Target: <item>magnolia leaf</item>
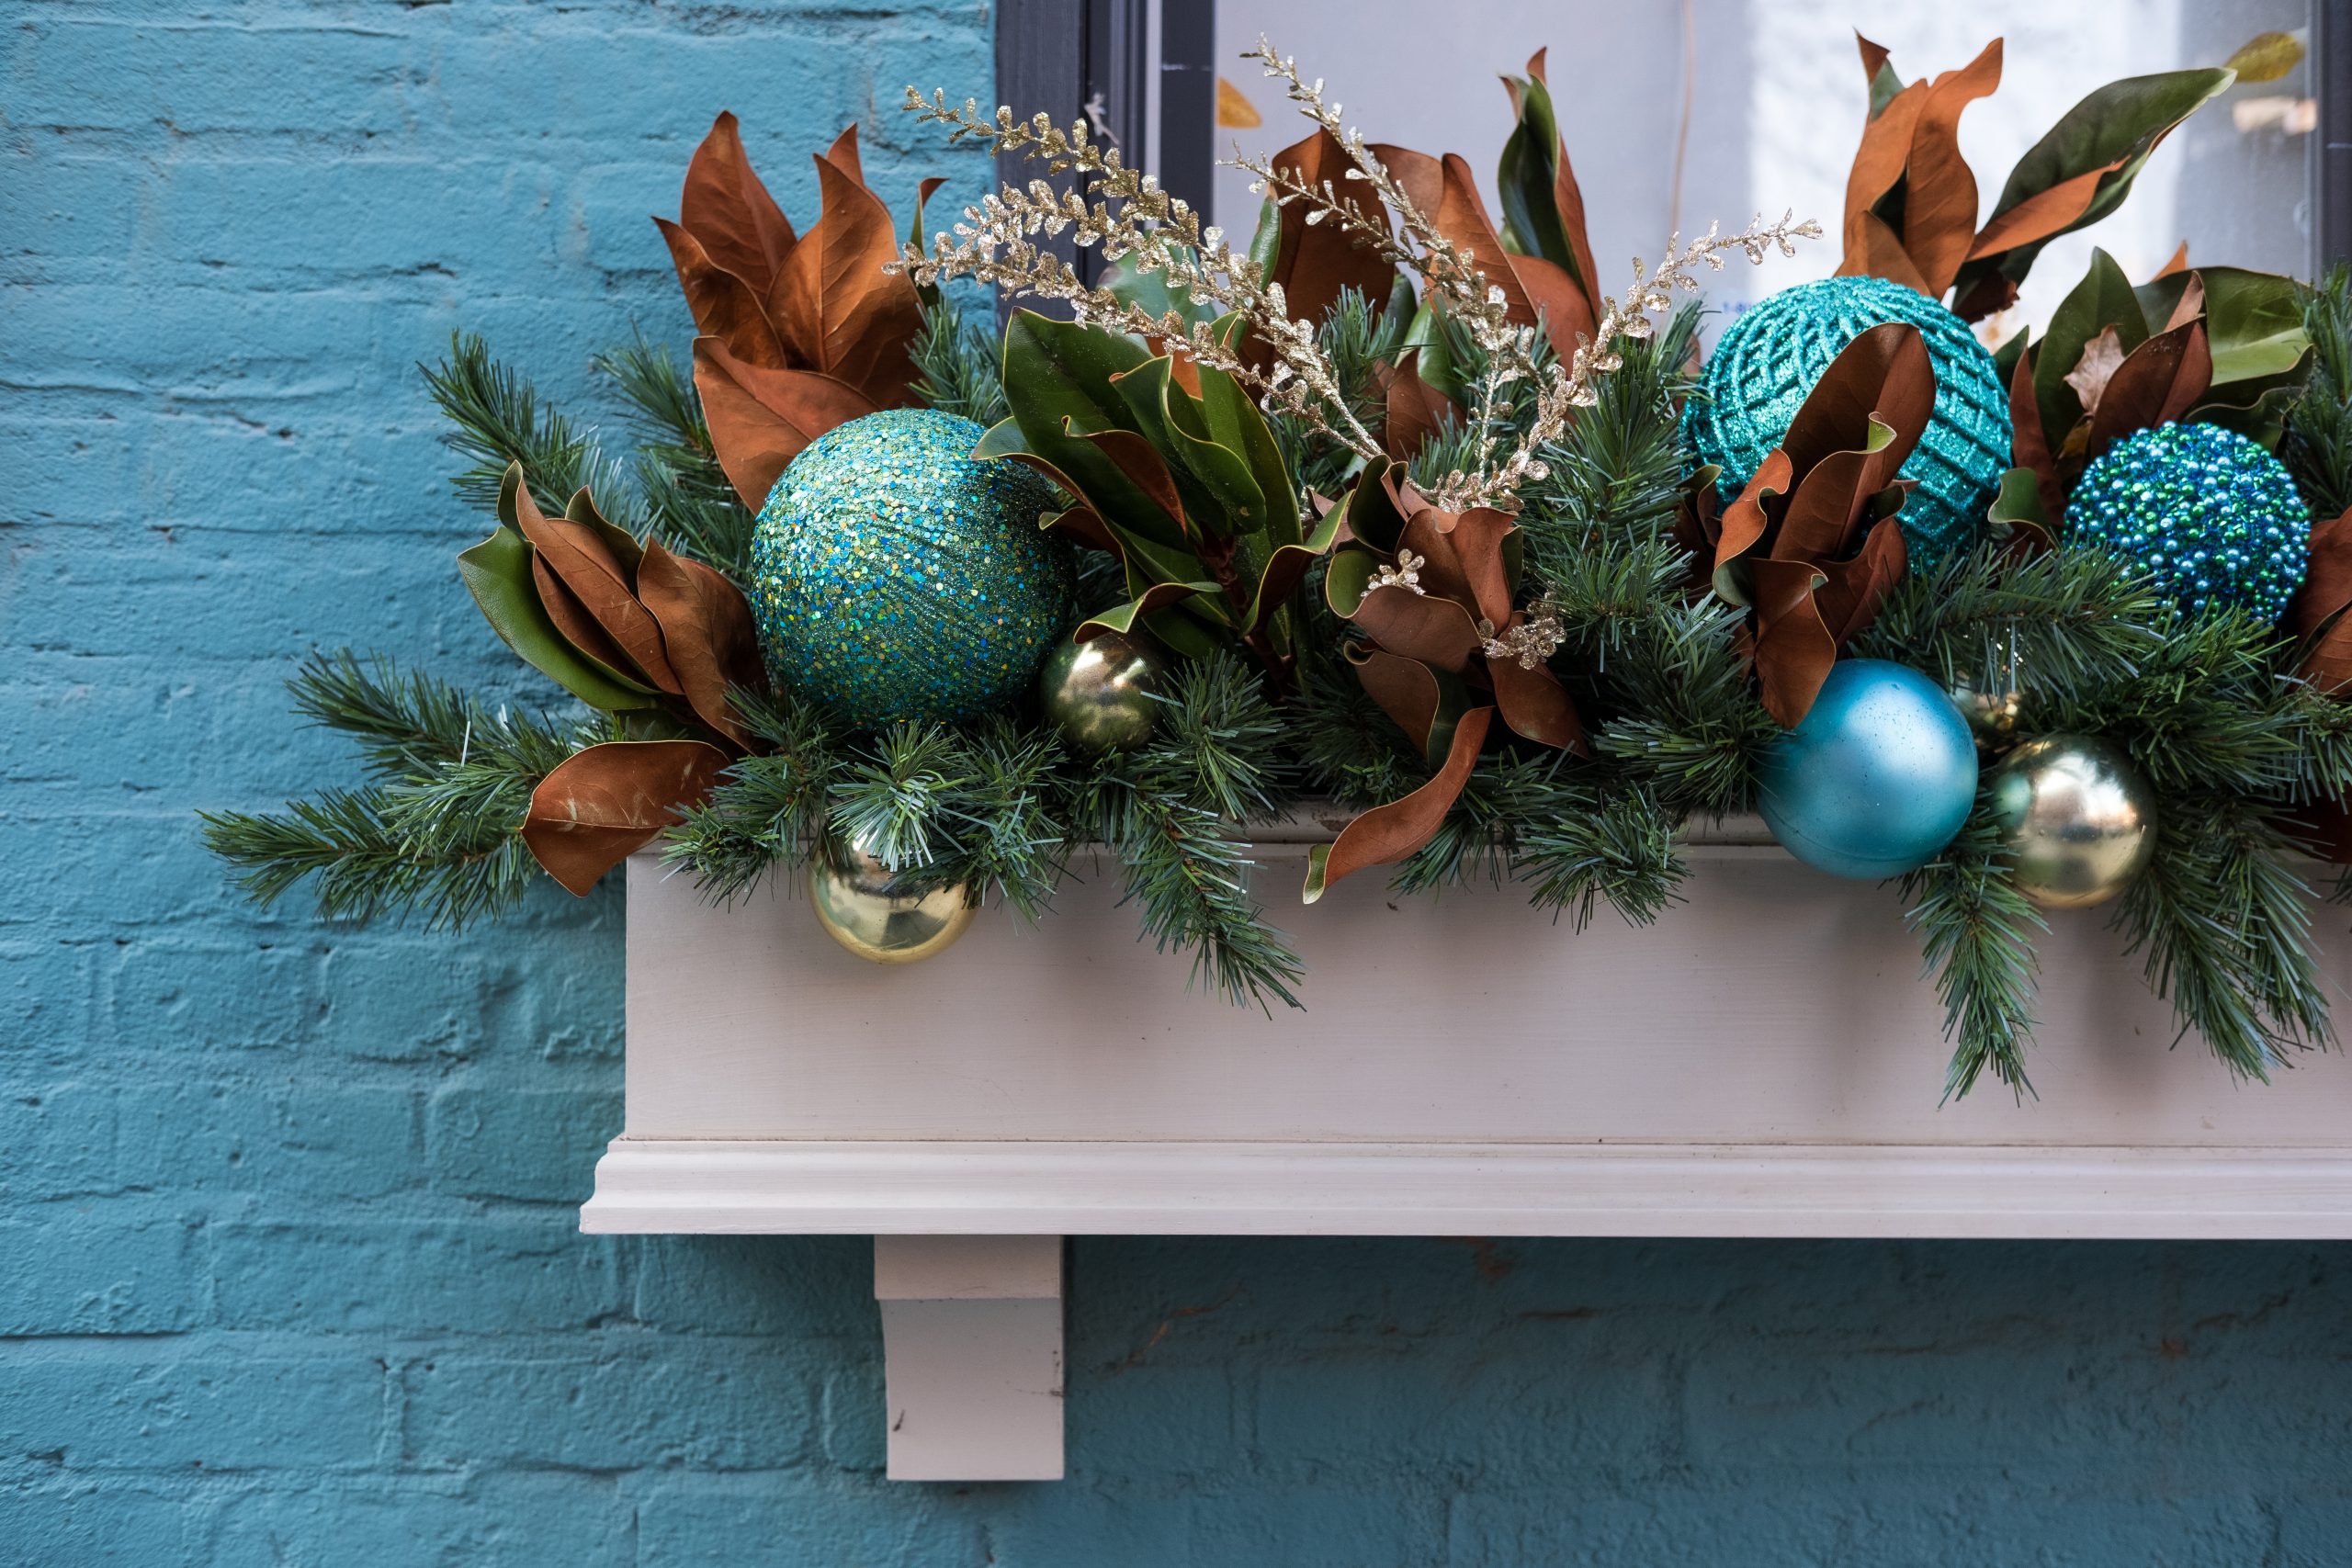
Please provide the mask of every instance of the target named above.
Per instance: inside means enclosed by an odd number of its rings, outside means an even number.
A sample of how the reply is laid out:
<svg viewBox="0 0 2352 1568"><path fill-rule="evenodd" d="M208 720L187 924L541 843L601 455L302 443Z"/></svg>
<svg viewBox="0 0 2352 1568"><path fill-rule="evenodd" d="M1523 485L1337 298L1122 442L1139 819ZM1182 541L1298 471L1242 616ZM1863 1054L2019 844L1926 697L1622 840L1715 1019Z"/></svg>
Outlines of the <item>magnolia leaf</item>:
<svg viewBox="0 0 2352 1568"><path fill-rule="evenodd" d="M763 368L740 360L715 338L700 337L694 344L694 379L718 462L745 505L755 513L762 509L784 468L811 442L843 423L876 412L876 406L854 388L812 370Z"/></svg>
<svg viewBox="0 0 2352 1568"><path fill-rule="evenodd" d="M699 332L720 340L744 363L778 368L789 363L784 341L769 320L763 294L746 280L716 264L688 229L657 217L653 220L668 246L687 305Z"/></svg>
<svg viewBox="0 0 2352 1568"><path fill-rule="evenodd" d="M458 556L460 577L492 630L518 656L588 705L609 713L648 706L659 699L651 689L591 662L561 635L548 614L533 581L533 548L517 529L503 525L489 537Z"/></svg>
<svg viewBox="0 0 2352 1568"><path fill-rule="evenodd" d="M1084 642L1105 632L1125 634L1140 624L1149 623L1156 615L1187 600L1202 596L1216 596L1220 592L1217 584L1208 581L1182 583L1155 582L1137 596L1084 619L1073 633L1074 641Z"/></svg>
<svg viewBox="0 0 2352 1568"><path fill-rule="evenodd" d="M2020 466L2004 471L1987 517L1997 536L2005 536L2010 541L2033 550L2048 549L2055 544L2054 523L2044 503L2040 477L2032 468Z"/></svg>
<svg viewBox="0 0 2352 1568"><path fill-rule="evenodd" d="M2095 460L2113 444L2135 432L2180 420L2204 398L2211 383L2211 362L2204 322L2195 320L2147 339L2116 367L2102 389L2104 395L2092 407L2086 457Z"/></svg>
<svg viewBox="0 0 2352 1568"><path fill-rule="evenodd" d="M2233 267L2210 266L2162 276L2134 291L2151 332L2171 324L2192 286L2200 290L2216 387L2274 377L2296 370L2311 344L2303 327L2303 285L2290 277Z"/></svg>
<svg viewBox="0 0 2352 1568"><path fill-rule="evenodd" d="M1333 885L1364 866L1397 862L1419 851L1432 839L1471 775L1495 712L1491 706L1478 706L1464 713L1453 728L1445 763L1430 780L1404 797L1362 814L1344 829L1331 844L1312 848L1302 901L1312 905Z"/></svg>
<svg viewBox="0 0 2352 1568"><path fill-rule="evenodd" d="M2048 240L2102 218L2120 204L2147 157L2171 130L2234 80L2229 70L2198 69L2128 78L2099 87L2075 106L2017 164L1956 280L1961 294L1955 309L1973 320L2006 302Z"/></svg>
<svg viewBox="0 0 2352 1568"><path fill-rule="evenodd" d="M2352 685L2352 617L2345 614L2352 605L2352 511L2316 525L2309 537L2309 563L2305 578L2280 624L2299 643L2297 669L2323 691L2335 693Z"/></svg>
<svg viewBox="0 0 2352 1568"><path fill-rule="evenodd" d="M674 694L683 691L665 654L659 626L636 598L630 559L616 549L591 505L582 509L578 498L563 518L550 518L542 513L519 479L519 465L510 470L518 482L501 491L502 513L534 546L538 563L552 572L627 660L635 674L658 689Z"/></svg>
<svg viewBox="0 0 2352 1568"><path fill-rule="evenodd" d="M605 742L577 752L547 775L534 790L521 836L543 870L571 892L583 897L602 876L707 796L729 761L726 752L704 741L689 739Z"/></svg>
<svg viewBox="0 0 2352 1568"><path fill-rule="evenodd" d="M1410 461L1428 441L1440 437L1449 418L1459 420L1460 412L1451 400L1422 378L1417 367L1421 353L1409 349L1388 372L1384 392L1383 446L1389 456L1400 461Z"/></svg>
<svg viewBox="0 0 2352 1568"><path fill-rule="evenodd" d="M751 167L734 113L721 112L691 159L683 186L677 228L690 237L707 261L746 285L754 300L764 300L797 239L793 227ZM673 226L664 224L665 239Z"/></svg>
<svg viewBox="0 0 2352 1568"><path fill-rule="evenodd" d="M1045 317L1026 310L1014 311L1006 324L1002 348L1003 383L1008 406L1026 449L1050 463L1065 477L1069 487L1113 527L1179 546L1182 541L1165 533L1163 508L1125 474L1112 457L1072 434L1134 428L1134 415L1114 378L1142 366L1154 357L1135 339Z"/></svg>
<svg viewBox="0 0 2352 1568"><path fill-rule="evenodd" d="M1539 50L1528 60L1526 79L1504 77L1518 121L1501 153L1498 177L1498 199L1504 219L1503 240L1506 246L1558 268L1583 306L1581 326L1552 316L1556 326L1591 333L1591 302L1598 291L1598 276L1587 232L1584 202L1566 153L1546 74L1546 51Z"/></svg>
<svg viewBox="0 0 2352 1568"><path fill-rule="evenodd" d="M2108 324L2084 347L2076 366L2062 379L2072 389L2085 412L2095 413L2110 378L2124 362L2125 355L2117 328Z"/></svg>
<svg viewBox="0 0 2352 1568"><path fill-rule="evenodd" d="M2280 80L2292 72L2305 58L2304 45L2291 34L2279 31L2267 31L2248 39L2225 61L2224 68L2233 73L2239 85L2262 84Z"/></svg>
<svg viewBox="0 0 2352 1568"><path fill-rule="evenodd" d="M2086 348L2103 330L2112 328L2124 354L2138 347L2147 335L2144 313L2128 278L2115 260L2103 250L2094 250L2090 266L2084 278L2054 310L2047 331L2035 350L2035 397L2042 430L2049 441L2061 446L2086 409L2067 377L2080 362Z"/></svg>
<svg viewBox="0 0 2352 1568"><path fill-rule="evenodd" d="M1173 360L1161 355L1111 380L1126 407L1128 418L1123 423L1163 459L1185 500L1190 521L1198 536L1229 536L1264 528L1267 504L1243 454L1215 440L1202 400L1175 383Z"/></svg>
<svg viewBox="0 0 2352 1568"><path fill-rule="evenodd" d="M752 611L741 592L718 572L701 562L672 553L657 542L648 542L637 578L640 601L659 625L666 650L687 701L700 719L741 747L749 748L753 740L731 705L729 694L738 688L764 692L767 683Z"/></svg>
<svg viewBox="0 0 2352 1568"><path fill-rule="evenodd" d="M1318 323L1346 288L1354 288L1370 302L1385 298L1395 276L1394 265L1375 250L1359 243L1343 224L1328 219L1310 225L1308 203L1295 200L1271 211L1275 224L1272 257L1264 280L1282 287L1291 318ZM1346 179L1353 162L1331 133L1319 128L1312 135L1272 155L1271 167L1291 174L1313 189L1328 183L1343 196L1356 195L1360 208L1375 222L1385 222L1385 209L1365 187ZM1272 351L1261 342L1250 345L1250 364L1262 370L1272 362Z"/></svg>
<svg viewBox="0 0 2352 1568"><path fill-rule="evenodd" d="M910 346L922 327L920 299L907 276L882 270L899 256L895 230L887 208L861 181L853 127L826 156L816 158L823 214L792 250L780 269L769 308L797 363L850 385L876 407L903 407L912 401Z"/></svg>

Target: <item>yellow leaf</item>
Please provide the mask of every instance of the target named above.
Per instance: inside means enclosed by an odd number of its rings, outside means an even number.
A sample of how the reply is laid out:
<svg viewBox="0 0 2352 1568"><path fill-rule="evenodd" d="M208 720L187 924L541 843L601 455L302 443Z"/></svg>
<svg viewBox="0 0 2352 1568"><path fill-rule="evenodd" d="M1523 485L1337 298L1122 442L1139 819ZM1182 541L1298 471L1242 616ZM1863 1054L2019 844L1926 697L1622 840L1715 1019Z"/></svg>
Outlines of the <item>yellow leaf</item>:
<svg viewBox="0 0 2352 1568"><path fill-rule="evenodd" d="M2224 64L2236 73L2239 85L2273 82L2284 77L2304 60L2306 51L2302 42L2288 32L2271 31L2257 35L2240 47Z"/></svg>
<svg viewBox="0 0 2352 1568"><path fill-rule="evenodd" d="M1222 127L1243 129L1256 128L1262 124L1262 117L1247 97L1228 80L1219 76L1217 80L1217 98L1216 123Z"/></svg>

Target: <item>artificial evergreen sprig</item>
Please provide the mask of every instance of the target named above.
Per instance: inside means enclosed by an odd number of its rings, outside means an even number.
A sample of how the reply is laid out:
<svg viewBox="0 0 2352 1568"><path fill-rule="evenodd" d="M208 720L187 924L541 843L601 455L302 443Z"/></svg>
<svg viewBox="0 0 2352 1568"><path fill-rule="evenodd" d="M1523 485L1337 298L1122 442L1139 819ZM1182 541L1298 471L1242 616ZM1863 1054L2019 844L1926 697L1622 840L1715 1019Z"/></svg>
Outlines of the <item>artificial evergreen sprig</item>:
<svg viewBox="0 0 2352 1568"><path fill-rule="evenodd" d="M639 522L627 500L630 491L620 466L606 457L593 432L577 428L560 413L541 405L532 383L493 358L481 335L453 333L449 355L436 367L418 366L435 401L453 426L442 438L451 450L474 461L453 479L460 496L484 510L494 509L504 473L511 463L522 463L526 483L535 494L562 499L585 486L593 491L609 521L639 531Z"/></svg>
<svg viewBox="0 0 2352 1568"><path fill-rule="evenodd" d="M311 656L288 684L298 714L357 739L372 783L359 790L329 790L273 813L204 813L207 846L235 867L238 886L266 907L309 878L324 917L363 921L388 914L420 914L431 928L457 927L511 907L537 877L537 867L518 834L533 790L545 775L592 738L586 729L487 708L469 694L424 674L401 672L386 660L366 664L347 652Z"/></svg>

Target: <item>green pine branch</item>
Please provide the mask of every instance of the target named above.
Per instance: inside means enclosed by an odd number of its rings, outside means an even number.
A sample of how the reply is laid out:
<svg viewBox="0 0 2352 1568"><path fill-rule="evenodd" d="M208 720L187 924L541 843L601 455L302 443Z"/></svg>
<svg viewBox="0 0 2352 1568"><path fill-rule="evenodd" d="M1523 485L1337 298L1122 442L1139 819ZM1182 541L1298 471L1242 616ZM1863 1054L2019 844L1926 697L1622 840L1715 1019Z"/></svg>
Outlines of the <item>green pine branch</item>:
<svg viewBox="0 0 2352 1568"><path fill-rule="evenodd" d="M740 585L751 581L751 547L756 518L742 503L718 460L693 382L666 351L639 337L597 357L596 366L613 378L630 402L639 442L634 473L643 502L646 527L667 547L702 560Z"/></svg>
<svg viewBox="0 0 2352 1568"><path fill-rule="evenodd" d="M469 694L423 674L402 674L384 660L364 664L346 651L311 657L288 684L298 714L357 739L373 783L360 790L329 790L274 813L203 813L208 848L235 867L235 884L266 908L309 879L326 918L363 921L389 914L419 914L433 928L457 927L511 907L530 885L537 868L518 833L539 780L593 738L587 731L486 708Z"/></svg>
<svg viewBox="0 0 2352 1568"><path fill-rule="evenodd" d="M2315 519L2333 519L2352 509L2352 269L2338 262L2306 299L2303 325L2312 348L2312 368L2302 396L2288 412L2278 450Z"/></svg>
<svg viewBox="0 0 2352 1568"><path fill-rule="evenodd" d="M420 366L434 400L454 427L442 437L449 449L472 461L453 481L466 501L487 509L495 505L505 468L519 461L532 494L559 508L580 488L590 487L607 519L641 534L620 468L604 455L593 433L577 428L560 413L541 406L532 384L492 357L480 335L453 333L449 354L437 367Z"/></svg>
<svg viewBox="0 0 2352 1568"><path fill-rule="evenodd" d="M2030 1041L2038 961L2033 942L2047 923L2011 880L2009 857L1983 793L1962 831L1931 863L1904 875L1902 890L1909 908L1907 923L1922 936L1926 961L1945 1010L1944 1034L1954 1046L1946 1081L1946 1100L1964 1098L1988 1069L2020 1100L2032 1092L2023 1055Z"/></svg>
<svg viewBox="0 0 2352 1568"><path fill-rule="evenodd" d="M942 294L924 307L922 327L910 350L915 369L914 391L928 407L990 426L1010 415L1002 389L999 342L994 333L977 324L967 324L954 300Z"/></svg>

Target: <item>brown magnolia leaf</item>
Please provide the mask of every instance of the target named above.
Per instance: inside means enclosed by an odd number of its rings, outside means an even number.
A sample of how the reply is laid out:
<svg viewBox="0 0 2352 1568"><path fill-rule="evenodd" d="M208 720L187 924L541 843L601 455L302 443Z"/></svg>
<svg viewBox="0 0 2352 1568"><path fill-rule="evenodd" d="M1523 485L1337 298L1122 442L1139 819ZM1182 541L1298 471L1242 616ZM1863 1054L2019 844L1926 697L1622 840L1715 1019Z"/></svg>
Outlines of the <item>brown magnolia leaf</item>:
<svg viewBox="0 0 2352 1568"><path fill-rule="evenodd" d="M722 111L690 162L682 192L677 227L691 235L709 263L741 279L756 300L764 300L776 274L797 240L792 225L751 167L741 141L736 115Z"/></svg>
<svg viewBox="0 0 2352 1568"><path fill-rule="evenodd" d="M1986 257L2050 238L2068 229L2087 209L2105 177L2121 168L2127 160L2119 160L2087 170L2034 194L1993 219L1976 237L1968 259ZM2008 295L2014 300L2014 286Z"/></svg>
<svg viewBox="0 0 2352 1568"><path fill-rule="evenodd" d="M677 694L683 690L665 653L660 627L636 597L632 574L596 526L569 515L558 518L545 516L525 488L517 491L514 502L517 527L535 547L534 573L543 567L554 573L626 659L623 673L633 673L664 693Z"/></svg>
<svg viewBox="0 0 2352 1568"><path fill-rule="evenodd" d="M2192 273L2183 286L2181 293L2165 322L2165 331L2181 326L2204 316L2206 305L2206 289L2201 274Z"/></svg>
<svg viewBox="0 0 2352 1568"><path fill-rule="evenodd" d="M1382 441L1388 454L1400 461L1408 461L1429 439L1438 436L1448 415L1459 415L1454 404L1442 392L1429 386L1418 374L1419 349L1408 352L1387 374L1384 392L1385 417Z"/></svg>
<svg viewBox="0 0 2352 1568"><path fill-rule="evenodd" d="M1309 226L1310 207L1295 200L1278 209L1280 233L1272 281L1283 286L1292 318L1318 322L1346 288L1354 288L1376 307L1388 297L1395 276L1393 265L1374 250L1358 243L1341 224L1328 220ZM1313 134L1272 155L1271 167L1293 173L1312 189L1328 183L1343 196L1355 192L1367 217L1379 220L1385 211L1363 185L1351 186L1345 177L1353 162L1329 131L1318 128ZM1260 342L1249 346L1253 364L1270 363L1272 352Z"/></svg>
<svg viewBox="0 0 2352 1568"><path fill-rule="evenodd" d="M531 562L532 577L542 607L564 641L604 670L632 682L641 682L641 673L540 553L534 550Z"/></svg>
<svg viewBox="0 0 2352 1568"><path fill-rule="evenodd" d="M1410 738L1417 748L1426 750L1440 703L1440 690L1433 671L1419 660L1392 654L1374 648L1364 648L1350 653L1362 686L1394 723Z"/></svg>
<svg viewBox="0 0 2352 1568"><path fill-rule="evenodd" d="M1166 460L1148 438L1136 432L1115 429L1090 432L1076 431L1066 416L1062 423L1063 434L1089 442L1103 453L1167 517L1175 527L1188 536L1193 532L1176 484Z"/></svg>
<svg viewBox="0 0 2352 1568"><path fill-rule="evenodd" d="M753 741L728 700L730 688L765 691L767 683L752 611L741 592L718 571L700 561L673 554L656 541L648 540L638 575L639 598L662 629L665 649L687 701L698 717L739 746L748 749Z"/></svg>
<svg viewBox="0 0 2352 1568"><path fill-rule="evenodd" d="M2143 341L2113 371L2091 416L2085 457L2095 460L2114 443L2136 432L2179 420L2202 400L2211 384L2212 362L2204 321L2194 320Z"/></svg>
<svg viewBox="0 0 2352 1568"><path fill-rule="evenodd" d="M1840 647L1876 619L1888 595L1902 582L1907 565L1907 546L1894 517L1891 514L1876 523L1865 536L1861 550L1849 560L1825 564L1821 570L1827 580L1815 592L1815 604L1826 626Z"/></svg>
<svg viewBox="0 0 2352 1568"><path fill-rule="evenodd" d="M1538 255L1512 254L1508 261L1544 323L1546 340L1560 357L1571 360L1581 341L1589 341L1597 332L1598 321L1589 296L1566 269Z"/></svg>
<svg viewBox="0 0 2352 1568"><path fill-rule="evenodd" d="M521 836L542 869L573 894L585 896L605 873L652 840L687 807L703 801L729 761L720 749L696 739L605 742L577 752L547 775L534 791Z"/></svg>
<svg viewBox="0 0 2352 1568"><path fill-rule="evenodd" d="M2172 276L2187 269L2188 265L2188 243L2184 239L2164 265L2153 276L2151 282Z"/></svg>
<svg viewBox="0 0 2352 1568"><path fill-rule="evenodd" d="M1532 741L1582 754L1589 750L1580 719L1572 698L1551 671L1540 664L1524 668L1515 656L1488 660L1487 671L1501 717L1510 728Z"/></svg>
<svg viewBox="0 0 2352 1568"><path fill-rule="evenodd" d="M2012 419L2012 465L2033 472L2042 514L2054 522L2063 513L2066 488L2055 456L2045 434L2034 383L2035 351L2029 345L2019 355L2013 369L2008 399Z"/></svg>
<svg viewBox="0 0 2352 1568"><path fill-rule="evenodd" d="M2002 41L1996 38L1967 66L1938 75L1928 89L1912 134L1904 186L1903 245L1925 282L1928 297L1939 299L1950 289L1973 244L1978 210L1978 191L1974 175L1961 152L1958 136L1960 117L1970 103L1992 94L1999 85L2002 65Z"/></svg>
<svg viewBox="0 0 2352 1568"><path fill-rule="evenodd" d="M2061 378L2074 389L2086 412L2095 412L2110 378L2124 362L2124 353L2117 328L2109 324L2086 344L2075 367Z"/></svg>
<svg viewBox="0 0 2352 1568"><path fill-rule="evenodd" d="M1827 580L1819 567L1811 562L1764 558L1750 563L1755 615L1753 657L1758 673L1760 703L1782 728L1793 728L1810 709L1837 657L1837 643L1815 604L1815 591Z"/></svg>
<svg viewBox="0 0 2352 1568"><path fill-rule="evenodd" d="M788 362L785 344L767 315L761 293L739 275L718 265L687 229L657 217L653 220L670 249L681 287L698 330L723 342L741 360L762 367L781 367Z"/></svg>
<svg viewBox="0 0 2352 1568"><path fill-rule="evenodd" d="M1447 761L1433 778L1403 798L1364 812L1349 824L1329 846L1317 846L1311 852L1304 902L1315 903L1329 886L1359 869L1402 860L1425 846L1435 834L1473 772L1494 715L1494 708L1481 705L1464 712L1455 725Z"/></svg>
<svg viewBox="0 0 2352 1568"><path fill-rule="evenodd" d="M2352 510L2315 525L2309 537L2309 561L2305 579L2289 605L2281 625L2300 644L2299 671L2323 691L2336 693L2352 686L2352 616L2345 613L2352 607Z"/></svg>
<svg viewBox="0 0 2352 1568"><path fill-rule="evenodd" d="M822 199L820 218L799 241L783 265L768 307L797 364L850 385L876 407L902 407L911 400L909 347L922 326L921 301L909 277L881 270L899 255L897 236L888 209L858 178L854 134L846 132L832 152L815 160Z"/></svg>
<svg viewBox="0 0 2352 1568"><path fill-rule="evenodd" d="M1432 593L1416 593L1405 586L1374 586L1365 592L1349 619L1374 639L1382 649L1453 673L1463 673L1482 657L1483 639L1470 609L1453 598Z"/></svg>
<svg viewBox="0 0 2352 1568"><path fill-rule="evenodd" d="M1792 419L1781 448L1791 459L1792 482L1769 554L1780 559L1825 560L1849 551L1874 498L1890 485L1932 416L1935 384L1931 362L1919 332L1905 322L1869 328L1839 353ZM1868 448L1880 426L1891 434L1874 451Z"/></svg>
<svg viewBox="0 0 2352 1568"><path fill-rule="evenodd" d="M695 380L718 460L745 505L757 513L789 461L819 436L846 422L877 411L873 403L852 387L818 372L758 367L742 362L714 337L699 337L694 344Z"/></svg>
<svg viewBox="0 0 2352 1568"><path fill-rule="evenodd" d="M1426 558L1420 569L1421 584L1429 594L1458 601L1475 617L1503 625L1511 614L1511 591L1503 554L1504 543L1518 526L1508 514L1487 508L1475 508L1456 514L1425 504L1412 514L1402 532L1401 546Z"/></svg>
<svg viewBox="0 0 2352 1568"><path fill-rule="evenodd" d="M823 156L823 161L831 164L850 179L861 186L865 184L858 141L858 125L854 122L844 128Z"/></svg>
<svg viewBox="0 0 2352 1568"><path fill-rule="evenodd" d="M1872 212L1876 206L1901 180L1910 154L1914 132L1929 91L1928 84L1920 81L1905 87L1866 123L1849 176L1841 228L1844 254L1838 273L1842 276L1883 276L1872 264L1884 258L1886 243L1871 244L1871 221L1897 254L1901 240ZM1884 51L1880 50L1879 65L1885 63ZM1865 49L1865 65L1870 65L1870 51Z"/></svg>
<svg viewBox="0 0 2352 1568"><path fill-rule="evenodd" d="M1385 142L1372 149L1415 205L1447 240L1462 251L1481 272L1488 287L1502 289L1510 320L1517 325L1534 325L1538 312L1519 277L1477 192L1470 165L1456 153L1438 158Z"/></svg>

